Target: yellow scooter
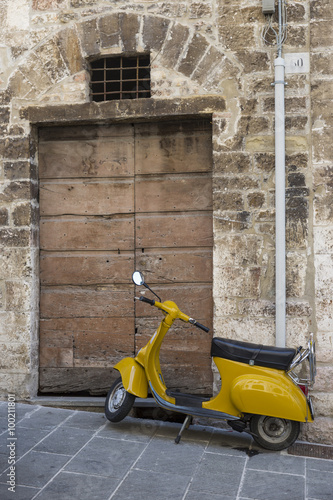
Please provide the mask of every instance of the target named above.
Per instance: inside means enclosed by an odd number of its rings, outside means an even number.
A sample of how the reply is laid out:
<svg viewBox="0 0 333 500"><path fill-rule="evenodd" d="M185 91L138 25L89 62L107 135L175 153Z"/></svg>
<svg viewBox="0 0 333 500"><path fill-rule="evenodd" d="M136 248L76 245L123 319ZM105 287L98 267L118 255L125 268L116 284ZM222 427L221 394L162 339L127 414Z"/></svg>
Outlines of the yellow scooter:
<svg viewBox="0 0 333 500"><path fill-rule="evenodd" d="M220 374L222 382L220 392L211 399L169 390L165 385L159 359L160 348L164 337L176 319L188 322L208 333L208 328L182 312L173 301L162 301L149 287L139 271L133 273L133 281L137 286L144 285L160 300L153 300L142 296L138 299L160 309L164 314L164 318L146 346L140 350L135 358L125 358L118 363L114 367L121 375L111 387L105 402L105 415L112 422L119 422L129 413L136 397L147 398L149 390L160 407L184 414L186 418L176 439L176 444L180 441L182 433L190 424L193 416L208 417L225 420L235 430L249 432L260 446L272 450L282 450L292 445L299 435L300 422L313 422L314 414L311 399L308 395L308 388L314 384L316 369L315 346L312 333L306 349L280 348L243 342L216 337L212 339L211 354ZM297 367L307 359L309 363L306 378L300 378Z"/></svg>

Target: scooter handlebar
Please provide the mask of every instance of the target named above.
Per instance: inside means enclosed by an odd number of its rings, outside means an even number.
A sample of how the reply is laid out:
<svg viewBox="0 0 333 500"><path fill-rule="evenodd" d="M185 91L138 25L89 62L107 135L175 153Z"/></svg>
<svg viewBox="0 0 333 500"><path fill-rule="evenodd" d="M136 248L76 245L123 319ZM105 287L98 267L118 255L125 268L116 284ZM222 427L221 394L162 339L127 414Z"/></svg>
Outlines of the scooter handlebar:
<svg viewBox="0 0 333 500"><path fill-rule="evenodd" d="M190 317L189 322L198 328L203 330L204 331L208 333L210 330L209 328L201 324L194 319Z"/></svg>
<svg viewBox="0 0 333 500"><path fill-rule="evenodd" d="M139 300L147 303L151 305L151 306L155 305L155 300L151 299L150 299L142 296L141 295Z"/></svg>

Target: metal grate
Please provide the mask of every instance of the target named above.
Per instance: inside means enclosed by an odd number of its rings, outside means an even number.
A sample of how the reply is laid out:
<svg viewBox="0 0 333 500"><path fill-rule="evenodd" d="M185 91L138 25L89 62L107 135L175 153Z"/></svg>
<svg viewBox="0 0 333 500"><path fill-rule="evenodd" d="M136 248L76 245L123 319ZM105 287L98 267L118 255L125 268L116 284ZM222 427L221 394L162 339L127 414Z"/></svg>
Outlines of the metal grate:
<svg viewBox="0 0 333 500"><path fill-rule="evenodd" d="M141 56L126 57L122 56L101 58L90 63L91 77L91 92L92 100L97 102L113 100L130 99L147 98L151 96L150 89L150 59L149 55Z"/></svg>
<svg viewBox="0 0 333 500"><path fill-rule="evenodd" d="M288 454L308 457L315 458L328 459L333 460L333 447L328 445L323 445L312 443L296 442L295 444L288 448Z"/></svg>

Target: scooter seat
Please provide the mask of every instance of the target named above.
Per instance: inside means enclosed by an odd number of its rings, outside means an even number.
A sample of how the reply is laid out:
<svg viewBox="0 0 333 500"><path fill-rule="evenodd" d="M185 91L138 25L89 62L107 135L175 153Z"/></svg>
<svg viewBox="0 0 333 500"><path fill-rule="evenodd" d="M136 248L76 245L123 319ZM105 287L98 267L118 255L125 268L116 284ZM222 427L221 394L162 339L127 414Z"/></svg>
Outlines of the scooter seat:
<svg viewBox="0 0 333 500"><path fill-rule="evenodd" d="M296 349L288 348L280 348L272 346L267 346L259 344L255 344L216 337L212 339L211 357L219 357L239 362L282 370L287 370L296 353Z"/></svg>

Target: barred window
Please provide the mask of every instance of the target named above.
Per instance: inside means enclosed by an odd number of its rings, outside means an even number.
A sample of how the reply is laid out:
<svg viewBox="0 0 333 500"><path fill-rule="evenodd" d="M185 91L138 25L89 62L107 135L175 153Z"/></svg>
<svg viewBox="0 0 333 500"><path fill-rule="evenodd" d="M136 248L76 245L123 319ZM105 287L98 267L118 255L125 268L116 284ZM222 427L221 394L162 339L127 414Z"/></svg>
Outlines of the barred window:
<svg viewBox="0 0 333 500"><path fill-rule="evenodd" d="M141 55L128 57L123 56L111 57L105 57L95 60L90 63L91 80L91 94L92 100L97 102L113 100L147 98L151 96L150 89L150 55Z"/></svg>

